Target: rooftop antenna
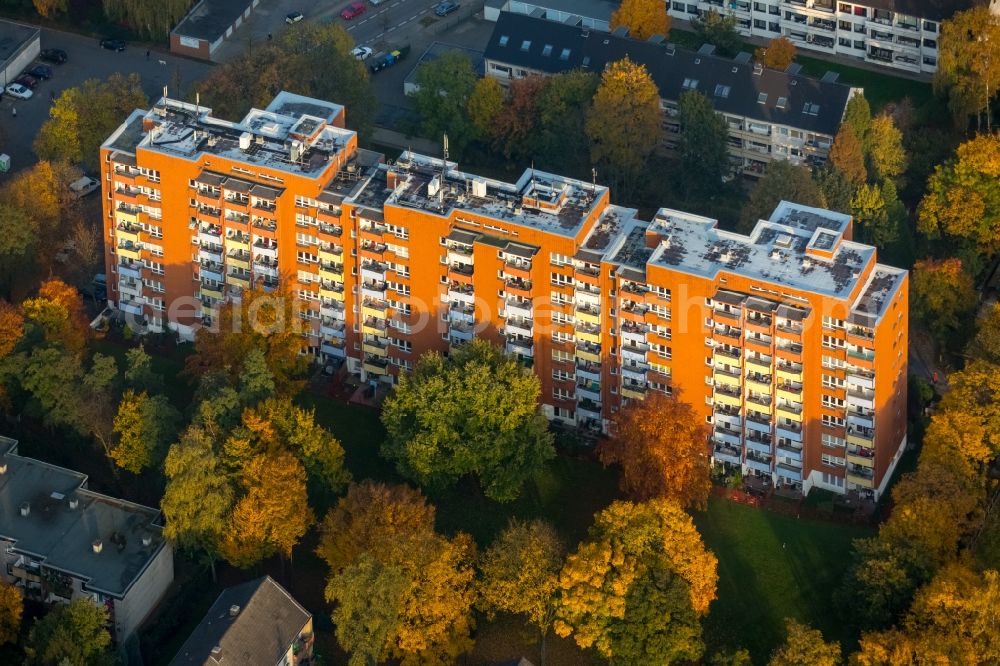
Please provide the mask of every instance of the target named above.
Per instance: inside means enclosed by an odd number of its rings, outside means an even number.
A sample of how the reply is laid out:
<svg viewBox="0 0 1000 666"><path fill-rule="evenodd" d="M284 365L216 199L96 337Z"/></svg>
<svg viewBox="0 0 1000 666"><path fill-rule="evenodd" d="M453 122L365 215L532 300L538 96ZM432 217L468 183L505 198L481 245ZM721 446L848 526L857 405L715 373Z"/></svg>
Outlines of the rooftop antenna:
<svg viewBox="0 0 1000 666"><path fill-rule="evenodd" d="M535 175L534 162L532 159L531 163L530 180L531 186L530 191L534 191L535 187Z"/></svg>
<svg viewBox="0 0 1000 666"><path fill-rule="evenodd" d="M443 136L443 155L438 193L438 199L439 207L443 208L445 174L447 162L449 155L449 140L446 132Z"/></svg>
<svg viewBox="0 0 1000 666"><path fill-rule="evenodd" d="M592 194L596 197L596 178L597 174L596 167L592 167L591 172L592 170Z"/></svg>
<svg viewBox="0 0 1000 666"><path fill-rule="evenodd" d="M200 92L196 92L196 115L200 115Z"/></svg>
<svg viewBox="0 0 1000 666"><path fill-rule="evenodd" d="M163 87L163 95L164 99L168 99L168 85L165 84Z"/></svg>

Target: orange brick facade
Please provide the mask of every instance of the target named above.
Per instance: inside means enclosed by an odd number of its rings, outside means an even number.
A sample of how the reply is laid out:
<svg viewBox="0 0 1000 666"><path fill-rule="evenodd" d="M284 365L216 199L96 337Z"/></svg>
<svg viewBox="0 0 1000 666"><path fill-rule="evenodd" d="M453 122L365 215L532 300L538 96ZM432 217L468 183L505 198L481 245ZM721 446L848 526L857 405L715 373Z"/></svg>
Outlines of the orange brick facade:
<svg viewBox="0 0 1000 666"><path fill-rule="evenodd" d="M279 281L292 286L304 325L303 350L326 363L342 362L365 381L391 383L428 349L444 352L476 335L504 346L540 377L542 408L550 418L600 431L622 406L655 390L677 393L713 425L713 460L790 485L877 493L905 445L907 273L876 263L875 249L851 241L850 217L784 202L747 237L718 230L715 221L664 208L651 220L640 220L635 210L612 205L603 186L530 170L510 184L460 172L454 163L405 152L395 163L357 147L355 134L343 129L344 109L334 104L281 93L266 110L253 110L240 124L217 121L203 108L163 99L148 113L137 112L102 146L108 295L116 308L150 330L174 329L186 339L227 299L237 299L250 282L274 289Z"/></svg>

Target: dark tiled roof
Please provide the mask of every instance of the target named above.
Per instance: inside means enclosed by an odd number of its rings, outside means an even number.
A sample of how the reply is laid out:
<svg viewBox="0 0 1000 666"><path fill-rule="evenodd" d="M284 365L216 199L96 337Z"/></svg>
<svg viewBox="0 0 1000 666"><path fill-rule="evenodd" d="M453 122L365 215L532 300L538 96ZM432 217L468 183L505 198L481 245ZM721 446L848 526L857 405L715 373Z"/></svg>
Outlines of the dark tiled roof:
<svg viewBox="0 0 1000 666"><path fill-rule="evenodd" d="M250 6L252 0L206 0L195 4L192 10L173 31L179 35L214 42L223 36L235 22Z"/></svg>
<svg viewBox="0 0 1000 666"><path fill-rule="evenodd" d="M312 616L269 576L231 587L223 591L171 662L171 666L233 664L244 666L273 666L278 663ZM238 612L230 614L231 607L238 607ZM213 648L221 649L213 654Z"/></svg>
<svg viewBox="0 0 1000 666"><path fill-rule="evenodd" d="M718 111L830 135L837 133L850 93L850 86L768 69L756 75L753 64L739 64L733 60L670 47L664 42L639 41L519 14L502 12L485 51L488 60L548 73L556 73L584 67L599 74L606 64L627 57L646 66L664 99L677 100L684 89L685 80L697 80L697 88L711 100ZM802 112L807 103L816 114Z"/></svg>

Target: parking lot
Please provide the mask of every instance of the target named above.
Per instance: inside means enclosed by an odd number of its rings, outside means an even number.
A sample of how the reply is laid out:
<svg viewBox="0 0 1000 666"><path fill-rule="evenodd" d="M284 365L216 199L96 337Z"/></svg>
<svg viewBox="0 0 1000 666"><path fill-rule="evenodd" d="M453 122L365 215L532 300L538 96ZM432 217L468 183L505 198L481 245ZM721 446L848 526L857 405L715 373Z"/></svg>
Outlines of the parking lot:
<svg viewBox="0 0 1000 666"><path fill-rule="evenodd" d="M0 101L0 152L11 155L11 171L16 171L36 160L31 147L35 136L48 114L52 99L59 96L64 89L80 85L84 80L92 78L104 79L116 72L126 74L134 72L140 76L146 95L152 99L160 97L164 85L170 85L179 76L183 88L188 88L207 74L213 65L154 51L147 58L145 49L129 45L123 53L101 49L98 40L77 34L41 29L41 48L58 48L67 52L69 61L61 65L48 64L53 70L52 79L40 82L30 100L16 100L5 94ZM10 176L0 173L0 179Z"/></svg>

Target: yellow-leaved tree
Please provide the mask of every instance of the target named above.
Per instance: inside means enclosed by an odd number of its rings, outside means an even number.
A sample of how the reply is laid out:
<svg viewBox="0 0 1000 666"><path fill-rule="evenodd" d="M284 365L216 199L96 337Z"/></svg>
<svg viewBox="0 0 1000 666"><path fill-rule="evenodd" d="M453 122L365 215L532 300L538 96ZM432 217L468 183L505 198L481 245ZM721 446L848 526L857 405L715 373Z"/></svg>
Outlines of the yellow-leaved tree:
<svg viewBox="0 0 1000 666"><path fill-rule="evenodd" d="M563 637L570 636L583 648L593 647L602 656L624 664L647 664L697 660L704 654L701 621L716 593L717 559L704 545L689 515L677 503L666 500L653 500L646 503L616 502L596 515L587 539L568 557L560 575L560 603L555 624L555 632Z"/></svg>
<svg viewBox="0 0 1000 666"><path fill-rule="evenodd" d="M622 0L621 4L611 15L610 26L612 30L622 27L628 28L630 36L638 40L645 40L656 34L666 37L669 33L672 18L667 14L666 3L661 0Z"/></svg>

